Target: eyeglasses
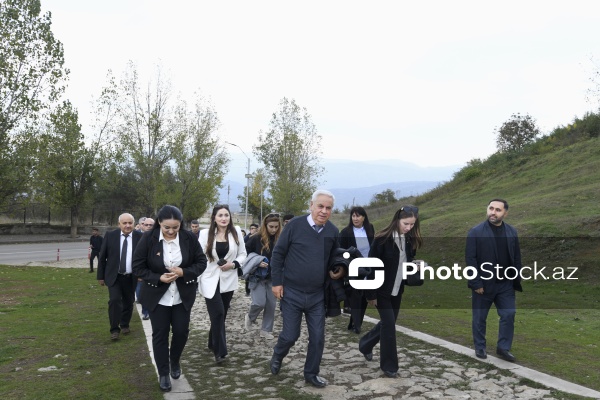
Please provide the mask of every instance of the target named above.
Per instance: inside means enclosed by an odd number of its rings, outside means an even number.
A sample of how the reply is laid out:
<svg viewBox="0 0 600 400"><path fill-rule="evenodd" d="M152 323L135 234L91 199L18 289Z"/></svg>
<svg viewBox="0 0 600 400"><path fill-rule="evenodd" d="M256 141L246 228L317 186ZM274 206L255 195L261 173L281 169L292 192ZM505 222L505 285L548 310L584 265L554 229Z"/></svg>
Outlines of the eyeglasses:
<svg viewBox="0 0 600 400"><path fill-rule="evenodd" d="M411 213L415 215L417 215L419 210L418 207L414 206L404 206L398 211L402 212L403 211L407 213Z"/></svg>
<svg viewBox="0 0 600 400"><path fill-rule="evenodd" d="M155 224L143 224L143 226L150 227L151 227Z"/></svg>
<svg viewBox="0 0 600 400"><path fill-rule="evenodd" d="M270 218L272 217L279 218L280 216L280 214L278 213L271 213L267 215L266 218Z"/></svg>

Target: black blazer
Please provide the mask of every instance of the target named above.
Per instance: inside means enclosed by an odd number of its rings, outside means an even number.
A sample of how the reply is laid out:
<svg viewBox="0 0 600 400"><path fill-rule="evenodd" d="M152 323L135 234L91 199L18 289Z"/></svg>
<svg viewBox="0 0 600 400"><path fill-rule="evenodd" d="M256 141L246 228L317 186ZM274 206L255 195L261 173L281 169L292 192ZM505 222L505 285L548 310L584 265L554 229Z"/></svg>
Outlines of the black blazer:
<svg viewBox="0 0 600 400"><path fill-rule="evenodd" d="M354 235L353 227L347 225L340 233L339 243L340 241L340 247L346 249L352 246L357 247L356 239ZM369 228L365 227L369 244L373 243L374 235L374 228L371 223Z"/></svg>
<svg viewBox="0 0 600 400"><path fill-rule="evenodd" d="M495 236L487 220L470 230L467 236L465 255L467 266L471 266L476 268L478 272L477 277L468 281L468 287L474 290L481 288L485 290L496 282L495 278L488 279L491 275L481 269L483 263L490 263L491 265L486 265L483 269L495 272L493 268L497 263L497 252ZM504 222L505 231L507 242L511 266L515 268L520 272L522 266L520 248L517 232L515 228ZM521 279L519 273L512 281L514 290L522 291Z"/></svg>
<svg viewBox="0 0 600 400"><path fill-rule="evenodd" d="M387 297L391 297L397 273L399 269L400 251L395 243L393 235L386 239L382 238L375 238L370 248L369 257L377 257L384 263L384 282L382 286L375 290L369 290L365 291L366 298L370 300L375 299L379 296ZM405 237L407 262L413 261L416 252L413 248L409 237ZM400 288L399 294L402 294L404 290L404 279Z"/></svg>
<svg viewBox="0 0 600 400"><path fill-rule="evenodd" d="M133 257L133 268L135 275L144 281L140 293L140 301L144 307L153 311L171 284L160 282L160 276L165 273L170 272L165 268L164 261L163 243L159 241L160 229L154 229L144 235ZM205 271L207 264L207 259L194 233L187 231L179 230L179 243L182 255L182 262L179 267L183 269L184 276L175 280L183 304L186 310L190 311L195 301L197 285L197 278Z"/></svg>
<svg viewBox="0 0 600 400"><path fill-rule="evenodd" d="M102 242L102 246L100 251L97 272L97 280L104 280L107 286L113 286L117 279L120 261L121 244L120 243L121 229L117 229L106 233ZM132 258L142 234L132 230Z"/></svg>

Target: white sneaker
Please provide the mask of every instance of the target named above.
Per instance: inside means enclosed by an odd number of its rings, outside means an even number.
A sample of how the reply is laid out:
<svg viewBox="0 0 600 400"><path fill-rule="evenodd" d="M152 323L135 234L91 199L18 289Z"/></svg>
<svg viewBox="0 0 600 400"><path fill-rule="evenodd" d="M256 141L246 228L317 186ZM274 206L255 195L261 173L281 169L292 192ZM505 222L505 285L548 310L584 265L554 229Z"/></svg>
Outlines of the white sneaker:
<svg viewBox="0 0 600 400"><path fill-rule="evenodd" d="M244 325L245 329L249 331L252 327L252 321L250 319L249 314L245 314L245 318Z"/></svg>
<svg viewBox="0 0 600 400"><path fill-rule="evenodd" d="M274 336L269 332L261 330L260 333L260 337L264 338L268 340L274 339Z"/></svg>

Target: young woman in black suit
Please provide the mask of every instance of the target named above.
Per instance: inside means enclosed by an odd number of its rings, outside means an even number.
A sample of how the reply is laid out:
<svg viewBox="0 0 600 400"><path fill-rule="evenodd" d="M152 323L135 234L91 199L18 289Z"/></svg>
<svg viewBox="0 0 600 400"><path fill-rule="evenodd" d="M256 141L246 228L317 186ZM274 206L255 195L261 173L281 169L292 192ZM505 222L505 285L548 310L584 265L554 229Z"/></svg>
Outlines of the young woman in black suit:
<svg viewBox="0 0 600 400"><path fill-rule="evenodd" d="M207 259L195 235L191 232L183 229L183 216L179 209L170 205L166 205L158 211L157 221L152 230L144 235L137 246L133 260L133 270L135 275L144 281L140 294L141 303L149 312L153 335L153 352L159 375L159 384L162 391L171 391L170 375L174 379L178 379L181 373L180 358L188 338L191 310L196 298L197 279L206 269ZM171 345L169 349L169 334L172 327Z"/></svg>
<svg viewBox="0 0 600 400"><path fill-rule="evenodd" d="M370 249L369 256L378 258L384 263L384 283L379 289L365 291L369 304L377 307L380 317L380 322L360 339L359 350L369 362L373 359L372 351L375 345L380 341L380 367L386 376L393 378L398 376L398 362L395 323L399 313L405 278L400 274L402 263L413 261L417 249L421 247L422 241L418 216L418 208L413 206L404 206L395 213L391 222L386 228L376 234Z"/></svg>
<svg viewBox="0 0 600 400"><path fill-rule="evenodd" d="M373 225L369 221L367 214L364 208L359 206L355 206L350 211L350 218L349 223L340 233L340 247L347 249L352 246L358 249L363 257L368 257L370 246L373 240L375 234ZM355 289L348 284L346 287L346 293L347 301L344 305L349 305L351 317L347 328L357 334L360 333L362 324L367 306L367 301L364 295L364 291Z"/></svg>

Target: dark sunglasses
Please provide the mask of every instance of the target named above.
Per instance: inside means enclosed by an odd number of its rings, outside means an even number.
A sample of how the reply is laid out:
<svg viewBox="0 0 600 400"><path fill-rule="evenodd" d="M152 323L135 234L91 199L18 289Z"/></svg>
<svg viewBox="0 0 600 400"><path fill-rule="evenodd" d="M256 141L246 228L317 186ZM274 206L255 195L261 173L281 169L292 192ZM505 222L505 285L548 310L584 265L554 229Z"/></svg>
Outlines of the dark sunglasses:
<svg viewBox="0 0 600 400"><path fill-rule="evenodd" d="M280 214L278 213L271 213L267 215L266 218L270 218L272 217L279 218L280 216Z"/></svg>
<svg viewBox="0 0 600 400"><path fill-rule="evenodd" d="M400 212L411 213L415 215L417 215L419 210L418 207L414 206L404 206L398 211Z"/></svg>

